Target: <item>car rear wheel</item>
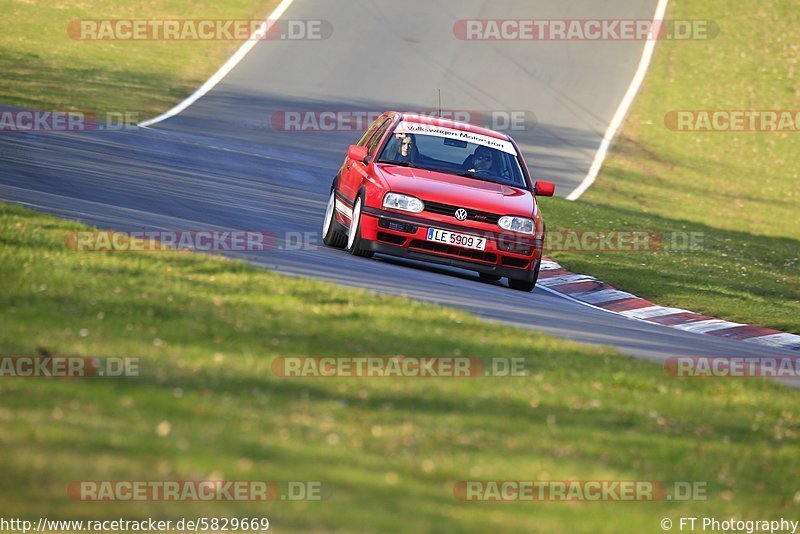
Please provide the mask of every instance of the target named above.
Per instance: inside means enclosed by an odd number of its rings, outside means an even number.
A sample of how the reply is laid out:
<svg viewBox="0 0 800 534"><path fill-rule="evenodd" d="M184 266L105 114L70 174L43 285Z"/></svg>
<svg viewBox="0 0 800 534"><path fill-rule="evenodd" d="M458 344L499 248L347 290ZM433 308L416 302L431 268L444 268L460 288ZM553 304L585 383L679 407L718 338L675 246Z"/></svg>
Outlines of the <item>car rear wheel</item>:
<svg viewBox="0 0 800 534"><path fill-rule="evenodd" d="M499 281L501 278L501 276L491 274L481 273L477 273L479 274L479 278L483 281Z"/></svg>
<svg viewBox="0 0 800 534"><path fill-rule="evenodd" d="M348 232L347 245L347 249L350 254L367 258L372 257L373 252L364 247L364 241L361 236L361 214L362 200L360 196L357 199L353 209L351 224Z"/></svg>
<svg viewBox="0 0 800 534"><path fill-rule="evenodd" d="M325 245L337 248L341 248L345 246L347 242L347 236L338 229L338 224L335 218L335 191L332 190L327 206L323 222L322 235L323 241Z"/></svg>
<svg viewBox="0 0 800 534"><path fill-rule="evenodd" d="M521 291L530 292L534 289L537 281L540 269L541 259L538 260L533 272L533 276L531 280L523 279L516 279L510 278L508 279L509 287L513 289Z"/></svg>

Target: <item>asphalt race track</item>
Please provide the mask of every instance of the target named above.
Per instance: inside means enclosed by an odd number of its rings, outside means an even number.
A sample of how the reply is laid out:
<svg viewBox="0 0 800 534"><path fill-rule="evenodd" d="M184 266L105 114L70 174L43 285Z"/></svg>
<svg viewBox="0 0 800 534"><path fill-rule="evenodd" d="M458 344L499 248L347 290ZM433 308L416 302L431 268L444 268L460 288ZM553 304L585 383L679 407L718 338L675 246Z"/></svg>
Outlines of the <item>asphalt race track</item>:
<svg viewBox="0 0 800 534"><path fill-rule="evenodd" d="M531 120L522 131L509 132L519 141L535 176L557 182L557 193L564 197L584 178L607 126L629 84L641 56L643 42L478 42L458 40L452 33L455 20L467 18L651 18L656 1L569 2L531 1L505 2L500 8L487 1L424 2L295 0L283 19L321 19L332 23L333 35L324 41L262 41L221 84L181 114L149 128L100 132L0 132L0 198L109 229L136 230L246 229L268 231L285 238L274 251L245 255L250 262L291 275L307 276L458 307L480 315L583 342L611 344L636 357L659 360L672 355L797 355L790 351L681 331L621 317L566 300L537 288L532 294L514 291L501 284L480 283L475 274L387 258L362 259L322 246L318 234L330 184L347 148L362 132L287 132L275 127L273 114L293 110L436 110L439 88L445 110L524 111ZM295 239L307 231L311 246L294 248Z"/></svg>

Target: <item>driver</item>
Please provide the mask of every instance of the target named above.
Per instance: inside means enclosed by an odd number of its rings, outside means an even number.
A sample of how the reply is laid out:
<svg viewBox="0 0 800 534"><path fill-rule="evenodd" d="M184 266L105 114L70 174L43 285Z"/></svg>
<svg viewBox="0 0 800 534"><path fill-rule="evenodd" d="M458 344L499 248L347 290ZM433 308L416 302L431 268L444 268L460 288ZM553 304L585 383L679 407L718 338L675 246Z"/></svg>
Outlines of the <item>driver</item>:
<svg viewBox="0 0 800 534"><path fill-rule="evenodd" d="M473 169L476 171L490 171L493 165L493 157L492 150L484 146L480 146L475 149L473 156Z"/></svg>
<svg viewBox="0 0 800 534"><path fill-rule="evenodd" d="M413 134L401 134L400 143L398 149L397 161L413 163L415 161L416 151L415 140Z"/></svg>

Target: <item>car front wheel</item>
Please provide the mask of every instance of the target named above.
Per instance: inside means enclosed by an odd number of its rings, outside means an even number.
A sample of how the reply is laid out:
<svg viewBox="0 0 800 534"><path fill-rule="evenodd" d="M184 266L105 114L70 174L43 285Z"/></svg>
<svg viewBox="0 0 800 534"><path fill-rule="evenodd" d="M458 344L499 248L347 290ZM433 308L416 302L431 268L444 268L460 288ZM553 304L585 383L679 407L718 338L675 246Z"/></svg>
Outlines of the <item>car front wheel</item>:
<svg viewBox="0 0 800 534"><path fill-rule="evenodd" d="M541 259L539 259L533 271L533 276L531 280L525 279L518 279L510 278L508 279L509 287L513 289L521 291L530 292L534 289L538 278L541 263Z"/></svg>
<svg viewBox="0 0 800 534"><path fill-rule="evenodd" d="M357 199L353 209L352 219L348 233L347 244L347 249L350 254L367 258L372 257L373 253L364 246L364 241L361 236L361 216L362 200L360 196Z"/></svg>
<svg viewBox="0 0 800 534"><path fill-rule="evenodd" d="M325 245L337 248L343 248L347 242L347 236L337 228L338 224L335 218L335 191L332 190L327 206L323 222L322 233L322 238Z"/></svg>

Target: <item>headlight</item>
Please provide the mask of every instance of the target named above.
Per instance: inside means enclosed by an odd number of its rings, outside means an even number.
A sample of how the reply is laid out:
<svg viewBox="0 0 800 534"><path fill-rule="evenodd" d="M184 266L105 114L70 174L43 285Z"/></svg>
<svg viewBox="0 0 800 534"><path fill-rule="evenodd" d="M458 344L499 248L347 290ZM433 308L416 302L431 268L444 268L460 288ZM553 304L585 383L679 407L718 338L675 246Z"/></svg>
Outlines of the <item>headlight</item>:
<svg viewBox="0 0 800 534"><path fill-rule="evenodd" d="M533 234L535 230L535 224L533 220L528 218L512 216L503 216L498 221L498 225L503 229L520 233L529 234Z"/></svg>
<svg viewBox="0 0 800 534"><path fill-rule="evenodd" d="M416 213L422 212L424 209L424 203L420 200L411 196L391 192L386 194L383 201L383 207Z"/></svg>

